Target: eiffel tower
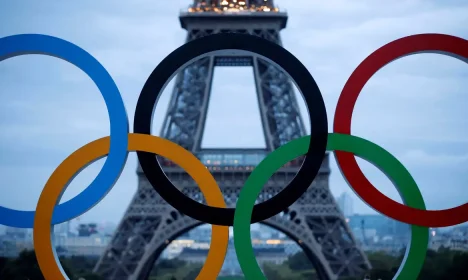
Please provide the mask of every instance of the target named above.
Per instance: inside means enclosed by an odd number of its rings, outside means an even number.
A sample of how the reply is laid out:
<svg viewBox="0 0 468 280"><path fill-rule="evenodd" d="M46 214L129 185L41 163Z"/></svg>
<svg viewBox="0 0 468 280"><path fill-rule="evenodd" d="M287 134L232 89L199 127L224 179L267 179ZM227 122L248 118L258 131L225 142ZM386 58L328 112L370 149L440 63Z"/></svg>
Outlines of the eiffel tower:
<svg viewBox="0 0 468 280"><path fill-rule="evenodd" d="M251 171L268 153L294 139L307 135L300 115L292 84L284 72L259 57L219 57L211 55L200 58L178 74L163 126L160 135L193 152L210 170L223 192L228 207L234 207L240 190ZM306 193L282 213L261 222L282 232L297 242L311 261L320 279L334 280L344 277L361 277L371 266L359 247L329 189L329 154L325 155L320 172ZM147 279L158 257L171 241L202 223L184 215L169 205L155 192L138 165L137 171L139 183L138 189L107 248L96 265L94 271L108 280ZM201 142L204 130L214 70L215 66L252 66L266 145L266 149L201 149ZM181 26L188 31L186 42L212 34L230 32L252 34L282 45L279 32L286 27L288 15L276 8L271 0L218 1L194 0L193 5L179 15ZM166 175L184 194L197 201L204 202L203 196L195 183L181 168L161 159ZM269 199L283 189L299 170L301 163L300 158L281 169L271 178L259 197L259 202Z"/></svg>

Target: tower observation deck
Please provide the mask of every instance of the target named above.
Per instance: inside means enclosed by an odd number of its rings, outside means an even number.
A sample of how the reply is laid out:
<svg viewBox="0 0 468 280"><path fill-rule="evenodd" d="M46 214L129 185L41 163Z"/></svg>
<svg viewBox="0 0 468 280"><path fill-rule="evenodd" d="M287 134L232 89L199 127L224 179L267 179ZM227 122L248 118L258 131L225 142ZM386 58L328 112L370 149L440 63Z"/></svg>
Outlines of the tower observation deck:
<svg viewBox="0 0 468 280"><path fill-rule="evenodd" d="M188 12L201 13L199 12L230 13L250 13L254 12L275 13L280 12L279 8L273 5L273 0L220 0L195 0L193 4L188 8Z"/></svg>
<svg viewBox="0 0 468 280"><path fill-rule="evenodd" d="M203 25L210 24L212 28L215 25L222 28L241 33L240 30L245 30L247 25L258 30L263 30L268 24L268 29L277 31L285 28L288 16L285 10L282 10L275 6L272 0L253 0L249 1L229 0L217 0L207 1L195 0L194 3L187 8L182 10L180 14L180 18L181 26L185 29L198 27L196 23L202 21ZM235 25L228 25L233 23ZM274 40L276 41L280 38Z"/></svg>

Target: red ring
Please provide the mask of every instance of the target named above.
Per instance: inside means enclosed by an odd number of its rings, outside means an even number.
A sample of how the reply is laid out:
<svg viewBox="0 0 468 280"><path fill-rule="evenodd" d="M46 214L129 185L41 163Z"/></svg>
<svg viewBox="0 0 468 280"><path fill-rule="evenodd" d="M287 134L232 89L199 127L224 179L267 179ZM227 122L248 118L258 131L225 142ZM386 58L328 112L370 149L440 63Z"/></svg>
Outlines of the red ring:
<svg viewBox="0 0 468 280"><path fill-rule="evenodd" d="M387 64L404 56L422 52L431 53L440 53L458 58L468 63L468 40L444 34L419 34L398 39L380 48L370 55L357 67L348 80L344 87L338 102L334 119L334 133L351 134L351 121L353 112L358 96L369 79L379 70ZM352 153L335 151L338 165L353 190L369 205L379 212L396 220L409 224L428 227L444 227L459 224L468 221L468 203L450 209L440 210L422 210L406 206L395 201L384 195L369 182L358 165L355 157Z"/></svg>

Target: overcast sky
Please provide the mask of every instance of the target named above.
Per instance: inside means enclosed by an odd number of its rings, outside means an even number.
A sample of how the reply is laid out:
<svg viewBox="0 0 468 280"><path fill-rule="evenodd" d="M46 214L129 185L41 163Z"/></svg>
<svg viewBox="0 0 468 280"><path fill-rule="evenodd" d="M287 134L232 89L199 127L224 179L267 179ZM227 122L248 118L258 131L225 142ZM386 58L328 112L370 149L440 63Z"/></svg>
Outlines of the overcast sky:
<svg viewBox="0 0 468 280"><path fill-rule="evenodd" d="M411 172L419 186L429 209L441 209L467 203L468 164L468 136L466 110L468 103L468 66L456 59L433 54L410 56L392 63L376 74L366 86L357 104L353 120L353 133L380 145L397 157ZM54 169L72 152L91 141L109 134L108 117L104 101L95 85L85 74L70 64L55 58L36 55L12 58L0 63L0 168L1 186L0 205L25 210L34 209L43 186ZM60 37L76 44L95 56L111 74L121 92L131 125L138 96L149 74L164 57L184 42L186 34L179 24L177 13L191 1L134 0L130 1L91 0L71 1L18 1L0 1L0 37L23 33L41 33ZM468 39L468 2L464 0L336 1L276 1L290 16L287 29L282 32L283 45L304 63L318 83L327 105L330 131L338 96L349 75L366 56L384 44L404 36L419 33L444 33ZM264 142L250 69L216 69L212 99L203 143L204 147L263 147ZM121 178L110 193L93 209L82 215L82 220L119 222L136 189L136 155L131 153ZM372 209L356 197L342 177L333 158L330 186L335 197L347 190L354 199L354 210L359 213L375 213ZM61 201L68 200L80 192L95 178L105 160L100 160L85 170L75 178ZM360 164L368 178L385 194L396 200L401 201L395 188L381 172L369 164L360 160ZM154 132L159 133L170 95L170 88L164 94L156 109ZM301 99L302 115L307 113Z"/></svg>

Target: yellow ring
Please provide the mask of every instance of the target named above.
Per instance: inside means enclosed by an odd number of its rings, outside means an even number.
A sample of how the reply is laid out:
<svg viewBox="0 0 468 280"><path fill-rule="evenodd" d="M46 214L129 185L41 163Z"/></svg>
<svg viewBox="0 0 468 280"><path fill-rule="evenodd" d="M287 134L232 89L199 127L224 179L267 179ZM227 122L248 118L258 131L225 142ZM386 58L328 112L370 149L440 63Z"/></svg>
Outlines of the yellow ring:
<svg viewBox="0 0 468 280"><path fill-rule="evenodd" d="M81 169L108 154L110 143L110 137L105 137L87 144L76 151L64 160L55 170L47 182L40 196L36 211L34 222L34 246L37 259L45 280L64 280L68 279L61 266L52 243L52 218L54 209L71 180ZM195 180L204 195L208 205L222 208L226 207L223 196L215 180L209 171L194 155L178 145L165 139L145 134L129 134L128 151L139 151L148 152L160 155L178 164ZM198 275L196 280L209 280L216 279L223 265L228 246L229 236L229 227L225 226L212 225L212 240L205 264Z"/></svg>

